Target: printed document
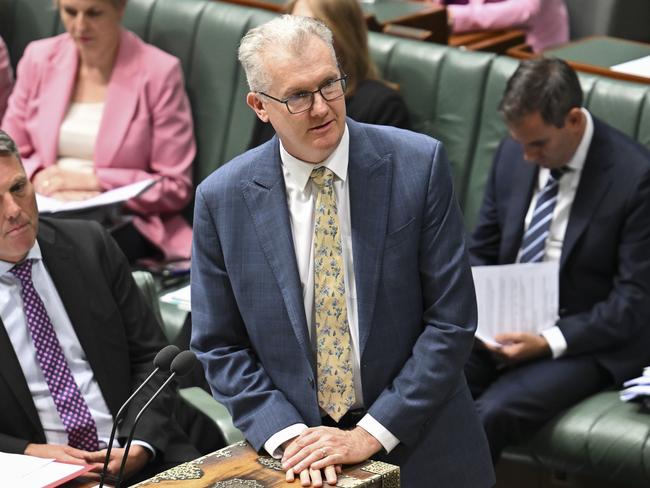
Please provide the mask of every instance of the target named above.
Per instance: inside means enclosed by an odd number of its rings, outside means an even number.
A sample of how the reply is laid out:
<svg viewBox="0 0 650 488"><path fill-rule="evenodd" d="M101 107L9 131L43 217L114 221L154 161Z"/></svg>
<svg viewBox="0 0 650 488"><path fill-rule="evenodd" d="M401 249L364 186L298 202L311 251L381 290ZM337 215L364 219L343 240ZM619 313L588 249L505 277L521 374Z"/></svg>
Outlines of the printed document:
<svg viewBox="0 0 650 488"><path fill-rule="evenodd" d="M498 334L504 332L539 332L555 325L558 316L559 300L559 262L544 262L534 263L472 267L478 307L478 328L475 336L487 343L496 344L493 338Z"/></svg>
<svg viewBox="0 0 650 488"><path fill-rule="evenodd" d="M38 194L36 196L38 209L40 214L49 213L73 211L88 209L95 207L110 205L126 201L139 195L145 191L155 183L157 179L147 179L141 181L113 189L102 193L94 197L83 200L75 201L64 201Z"/></svg>
<svg viewBox="0 0 650 488"><path fill-rule="evenodd" d="M48 459L24 455L4 453L0 452L0 470L2 470L2 485L7 486L25 488L34 488L53 487L58 486L87 472L91 469L91 466L85 465L79 465L57 462L52 459Z"/></svg>

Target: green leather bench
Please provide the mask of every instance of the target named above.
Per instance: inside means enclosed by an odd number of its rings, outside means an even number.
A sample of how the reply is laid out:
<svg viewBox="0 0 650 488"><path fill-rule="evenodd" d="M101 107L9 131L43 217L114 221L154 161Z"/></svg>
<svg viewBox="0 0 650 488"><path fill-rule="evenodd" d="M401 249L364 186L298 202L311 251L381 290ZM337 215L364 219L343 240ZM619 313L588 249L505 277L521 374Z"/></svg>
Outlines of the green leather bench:
<svg viewBox="0 0 650 488"><path fill-rule="evenodd" d="M467 52L443 46L370 33L371 52L385 78L398 84L411 112L414 129L441 139L446 145L452 165L458 199L463 209L468 230L473 227L480 204L492 156L506 129L496 110L507 79L516 67L517 60L485 53ZM246 148L255 116L245 104L246 82L235 56L239 40L248 29L275 16L270 12L207 0L129 0L124 25L146 40L179 57L182 62L195 123L198 151L194 166L195 184L216 168ZM650 486L650 415L639 413L634 406L619 403L614 392L605 392L585 400L551 422L529 444L508 451L506 458L523 462L549 472L591 476L606 480L609 485ZM650 148L650 86L580 74L587 108ZM61 27L50 0L0 0L0 33L8 44L13 63L17 61L29 41L59 33ZM520 486L543 486L536 484L521 480ZM197 398L207 408L205 398Z"/></svg>

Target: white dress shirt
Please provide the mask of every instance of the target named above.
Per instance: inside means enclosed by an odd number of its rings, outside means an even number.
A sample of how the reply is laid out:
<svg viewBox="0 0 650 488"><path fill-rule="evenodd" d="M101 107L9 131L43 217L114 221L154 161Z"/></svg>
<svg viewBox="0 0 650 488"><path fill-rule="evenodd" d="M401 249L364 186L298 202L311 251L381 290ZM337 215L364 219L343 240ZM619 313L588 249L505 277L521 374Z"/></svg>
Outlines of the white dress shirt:
<svg viewBox="0 0 650 488"><path fill-rule="evenodd" d="M48 386L36 357L36 351L25 319L20 280L9 272L15 264L0 260L0 317L8 334L26 380L48 443L68 445L68 435L57 411ZM32 270L32 279L34 286L44 305L62 348L68 366L96 424L100 443L107 444L113 424L113 418L105 401L60 297L43 261L40 248L37 241L27 255L27 259L34 259ZM154 452L153 446L141 441L133 441Z"/></svg>
<svg viewBox="0 0 650 488"><path fill-rule="evenodd" d="M349 133L346 125L341 142L330 156L322 163L316 165L304 162L290 155L280 142L280 153L297 263L303 291L303 298L309 334L312 342L312 348L315 354L314 308L313 236L314 228L314 211L318 190L317 186L309 179L314 168L325 166L333 172L335 176L333 185L339 219L343 259L347 312L353 352L352 358L354 379L355 403L351 408L363 407L363 395L361 383L358 315L352 243L348 180L347 176L349 144ZM376 438L381 444L388 453L399 443L398 439L370 415L366 414L358 424ZM264 445L268 453L277 458L281 457L281 444L298 435L308 427L303 424L295 424L280 431L269 438Z"/></svg>
<svg viewBox="0 0 650 488"><path fill-rule="evenodd" d="M583 168L593 135L594 130L592 117L586 109L582 108L586 121L586 126L581 140L573 156L566 165L569 169L559 180L558 194L548 235L546 242L543 260L559 262L561 257L562 248L571 209L580 180ZM559 327L554 326L540 332L548 342L552 352L553 358L558 358L566 352L567 343ZM528 228L533 215L538 196L545 186L550 174L550 169L540 168L537 182L525 220L525 228Z"/></svg>

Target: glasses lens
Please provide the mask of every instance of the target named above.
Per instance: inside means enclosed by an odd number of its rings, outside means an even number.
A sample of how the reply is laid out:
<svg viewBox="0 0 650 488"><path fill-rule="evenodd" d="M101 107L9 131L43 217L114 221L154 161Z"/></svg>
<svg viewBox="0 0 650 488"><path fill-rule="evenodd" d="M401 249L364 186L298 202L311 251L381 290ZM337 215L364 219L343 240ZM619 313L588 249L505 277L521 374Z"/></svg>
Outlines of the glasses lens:
<svg viewBox="0 0 650 488"><path fill-rule="evenodd" d="M304 94L295 95L288 97L287 102L287 107L291 113L299 113L308 110L311 106L313 102L313 93L302 93Z"/></svg>
<svg viewBox="0 0 650 488"><path fill-rule="evenodd" d="M345 88L344 79L339 79L331 82L324 86L320 90L322 95L326 100L330 101L342 96L344 94Z"/></svg>

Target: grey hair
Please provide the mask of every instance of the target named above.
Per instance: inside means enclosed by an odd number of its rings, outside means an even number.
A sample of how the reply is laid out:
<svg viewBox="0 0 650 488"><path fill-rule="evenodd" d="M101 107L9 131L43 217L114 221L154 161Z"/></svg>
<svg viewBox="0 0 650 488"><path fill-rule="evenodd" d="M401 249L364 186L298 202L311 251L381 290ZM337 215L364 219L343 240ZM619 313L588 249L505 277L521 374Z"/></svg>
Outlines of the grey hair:
<svg viewBox="0 0 650 488"><path fill-rule="evenodd" d="M334 48L332 33L321 21L311 18L289 15L283 15L251 30L242 38L239 48L238 56L246 74L248 84L251 91L268 91L271 81L265 69L265 57L269 54L275 55L288 54L297 56L304 48L307 41L311 36L315 36L323 41L329 49L334 63L338 65Z"/></svg>
<svg viewBox="0 0 650 488"><path fill-rule="evenodd" d="M4 131L0 130L0 156L13 156L22 164L21 158L16 145L12 138Z"/></svg>

